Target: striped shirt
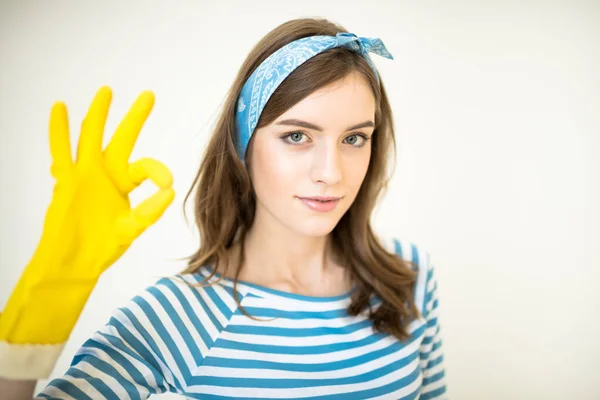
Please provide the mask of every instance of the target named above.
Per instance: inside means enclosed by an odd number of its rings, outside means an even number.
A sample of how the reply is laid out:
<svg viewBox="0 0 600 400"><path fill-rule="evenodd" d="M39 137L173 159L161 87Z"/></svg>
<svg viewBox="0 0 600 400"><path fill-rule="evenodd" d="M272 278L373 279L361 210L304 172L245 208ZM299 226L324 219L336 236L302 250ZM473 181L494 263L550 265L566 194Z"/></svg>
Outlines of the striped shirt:
<svg viewBox="0 0 600 400"><path fill-rule="evenodd" d="M247 282L237 282L238 298L246 312L261 321L251 319L241 312L234 298L233 280L225 277L217 284L205 287L194 287L185 283L198 283L211 271L204 265L196 273L176 275L177 279L163 278L113 313L108 323L83 344L74 357L70 367L61 378L52 379L38 398L85 399L144 399L156 393L174 392L192 399L422 399L446 399L446 385L442 342L438 320L437 282L428 254L410 242L391 240L395 253L416 264L418 272L414 299L423 316L407 326L412 337L403 343L392 335L375 331L366 310L357 316L350 316L345 310L351 302L351 292L336 297L316 297L281 291ZM370 303L375 307L382 303L375 295Z"/></svg>

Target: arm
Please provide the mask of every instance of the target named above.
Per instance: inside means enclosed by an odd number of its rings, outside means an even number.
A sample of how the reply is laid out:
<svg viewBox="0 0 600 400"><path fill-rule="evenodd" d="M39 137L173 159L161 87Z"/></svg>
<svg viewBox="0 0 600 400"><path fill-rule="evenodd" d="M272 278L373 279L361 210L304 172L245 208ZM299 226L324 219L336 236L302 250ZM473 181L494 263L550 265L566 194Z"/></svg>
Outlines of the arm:
<svg viewBox="0 0 600 400"><path fill-rule="evenodd" d="M149 311L140 306L157 285L146 290L112 313L108 322L81 346L74 356L68 370L61 376L50 381L35 398L85 399L145 399L154 394L181 389L181 384L172 370L167 360L168 356L165 352L164 340L153 326L148 316Z"/></svg>
<svg viewBox="0 0 600 400"><path fill-rule="evenodd" d="M122 255L142 232L159 219L174 197L171 172L156 160L145 158L129 164L128 159L138 135L155 102L152 92L142 93L120 124L106 149L102 151L102 136L112 95L109 87L103 87L97 94L82 124L76 160L72 160L66 106L59 102L53 106L50 118L50 149L53 161L51 172L56 181L51 202L46 214L41 240L12 293L0 318L0 373L2 393L13 393L16 398L31 398L28 394L37 379L48 377L86 302L100 275ZM161 189L131 210L128 194L146 179L151 179ZM41 325L53 329L38 329Z"/></svg>
<svg viewBox="0 0 600 400"><path fill-rule="evenodd" d="M36 381L34 380L12 380L0 378L0 393L2 393L4 397L3 398L7 400L31 400L35 389Z"/></svg>
<svg viewBox="0 0 600 400"><path fill-rule="evenodd" d="M420 400L436 399L447 399L447 389L445 375L444 362L443 343L440 330L438 300L438 286L434 266L426 262L424 272L427 272L425 303L424 312L427 324L424 338L420 348L421 366L423 373L423 385ZM425 258L429 261L429 255Z"/></svg>

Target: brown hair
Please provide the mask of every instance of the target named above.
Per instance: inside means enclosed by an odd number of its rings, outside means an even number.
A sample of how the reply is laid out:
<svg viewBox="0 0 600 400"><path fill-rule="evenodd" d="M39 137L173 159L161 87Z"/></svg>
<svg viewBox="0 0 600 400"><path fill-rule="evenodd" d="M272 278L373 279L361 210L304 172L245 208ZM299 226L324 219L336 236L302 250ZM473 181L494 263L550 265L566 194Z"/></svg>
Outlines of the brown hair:
<svg viewBox="0 0 600 400"><path fill-rule="evenodd" d="M371 68L362 56L346 48L333 48L311 58L293 71L278 87L265 106L256 129L269 125L280 115L319 88L338 81L354 71L362 73L371 85L376 101L375 126L369 168L355 200L331 233L332 250L349 270L356 288L347 312L351 315L357 315L367 306L375 331L391 333L402 341L409 337L406 327L419 313L413 301L413 292L416 276L414 265L387 251L375 235L370 224L371 214L381 193L387 189L389 179L387 175L389 160L395 160L395 143L392 114L383 83L379 86ZM271 31L255 45L241 67L228 93L211 139L206 149L194 182L184 200L184 205L195 188L194 204L195 220L200 233L200 248L188 258L187 268L181 273L193 273L206 264L214 264L211 274L204 281L213 277L221 263L228 267L228 249L238 237L241 244L241 255L235 272L234 289L237 284L244 257L244 238L254 219L256 199L248 171L236 153L235 112L237 99L244 83L252 73L269 55L290 42L305 37L317 35L335 35L339 32L348 32L342 26L322 18L302 18L285 22ZM382 301L376 312L372 310L368 300L376 294ZM252 318L243 308L234 290L236 301L243 313Z"/></svg>

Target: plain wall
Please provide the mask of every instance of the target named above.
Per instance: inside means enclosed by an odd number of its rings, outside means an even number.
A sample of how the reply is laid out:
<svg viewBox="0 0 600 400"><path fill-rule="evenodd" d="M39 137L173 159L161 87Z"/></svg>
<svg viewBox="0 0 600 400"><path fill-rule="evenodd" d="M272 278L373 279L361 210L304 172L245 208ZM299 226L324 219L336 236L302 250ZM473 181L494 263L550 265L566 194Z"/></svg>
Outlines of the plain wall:
<svg viewBox="0 0 600 400"><path fill-rule="evenodd" d="M174 174L176 199L160 221L143 234L120 260L101 277L51 377L64 374L77 348L107 321L110 313L160 276L181 271L185 263L175 259L192 254L197 245L198 233L183 219L182 202L194 176L221 102L246 54L262 36L285 20L308 16L328 17L360 36L380 37L396 60L372 56L386 86L394 112L398 151L396 171L389 190L372 218L377 231L412 241L429 252L438 272L442 328L449 396L454 399L600 399L597 379L600 368L599 322L600 166L600 6L598 2L427 1L313 1L283 2L258 0L253 2L211 1L90 1L84 2L0 1L0 152L1 172L0 307L5 302L37 245L53 186L47 128L50 108L56 99L67 102L75 148L81 122L97 89L106 84L113 88L113 100L105 135L105 144L137 95L146 88L156 92L156 105L136 144L131 161L147 156L162 160ZM135 204L156 190L147 182L131 194Z"/></svg>

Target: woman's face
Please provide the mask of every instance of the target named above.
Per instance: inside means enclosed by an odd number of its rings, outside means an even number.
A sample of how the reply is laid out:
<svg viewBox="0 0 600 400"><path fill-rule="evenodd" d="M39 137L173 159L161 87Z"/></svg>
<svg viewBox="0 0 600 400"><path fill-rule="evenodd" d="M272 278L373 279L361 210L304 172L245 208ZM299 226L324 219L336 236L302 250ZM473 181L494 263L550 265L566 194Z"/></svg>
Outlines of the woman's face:
<svg viewBox="0 0 600 400"><path fill-rule="evenodd" d="M248 165L257 198L257 217L273 218L293 231L310 236L322 236L330 233L353 202L360 188L369 166L372 142L370 138L374 131L375 99L367 80L360 73L352 73L342 80L320 89L298 103L270 124L254 132L249 156ZM311 207L312 203L300 199L316 196L331 196L340 198L337 202L326 204L317 204L321 211Z"/></svg>

